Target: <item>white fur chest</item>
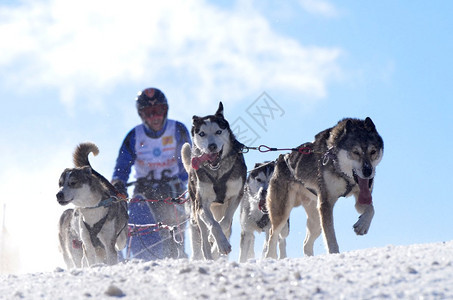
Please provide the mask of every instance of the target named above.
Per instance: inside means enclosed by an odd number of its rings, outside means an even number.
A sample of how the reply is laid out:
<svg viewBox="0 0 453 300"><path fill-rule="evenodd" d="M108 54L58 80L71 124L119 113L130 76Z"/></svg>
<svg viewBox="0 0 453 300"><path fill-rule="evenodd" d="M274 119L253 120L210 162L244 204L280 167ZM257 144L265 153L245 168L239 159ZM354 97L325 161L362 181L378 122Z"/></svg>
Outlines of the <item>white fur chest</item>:
<svg viewBox="0 0 453 300"><path fill-rule="evenodd" d="M235 197L237 197L243 189L244 185L242 178L235 178L237 179L227 181L226 188L226 193L225 197L228 199Z"/></svg>
<svg viewBox="0 0 453 300"><path fill-rule="evenodd" d="M82 220L86 223L91 226L98 222L101 219L108 213L108 208L106 207L101 207L97 208L79 208L80 213L81 211Z"/></svg>
<svg viewBox="0 0 453 300"><path fill-rule="evenodd" d="M323 176L324 182L328 182L330 184L326 184L326 188L328 193L329 199L333 199L336 201L339 197L343 196L346 192L351 193L348 190L352 185L348 182L346 178L342 177L337 174L330 171L324 171Z"/></svg>

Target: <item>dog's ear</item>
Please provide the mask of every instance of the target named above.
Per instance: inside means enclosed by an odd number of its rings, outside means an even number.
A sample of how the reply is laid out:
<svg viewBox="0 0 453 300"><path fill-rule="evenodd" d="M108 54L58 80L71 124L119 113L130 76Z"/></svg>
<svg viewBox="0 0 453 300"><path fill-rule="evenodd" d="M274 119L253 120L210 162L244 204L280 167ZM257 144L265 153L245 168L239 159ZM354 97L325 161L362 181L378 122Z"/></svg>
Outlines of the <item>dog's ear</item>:
<svg viewBox="0 0 453 300"><path fill-rule="evenodd" d="M192 125L191 132L192 136L197 132L197 128L203 123L203 118L202 118L198 116L194 115L192 118Z"/></svg>
<svg viewBox="0 0 453 300"><path fill-rule="evenodd" d="M273 161L269 163L269 168L271 172L274 172L275 168L275 161Z"/></svg>
<svg viewBox="0 0 453 300"><path fill-rule="evenodd" d="M199 132L201 125L205 122L205 118L194 115L192 119L193 119L193 121L191 131L191 135L193 136L197 133Z"/></svg>
<svg viewBox="0 0 453 300"><path fill-rule="evenodd" d="M192 123L193 127L196 127L202 123L202 118L198 116L194 115L192 118Z"/></svg>
<svg viewBox="0 0 453 300"><path fill-rule="evenodd" d="M345 127L345 132L348 132L352 130L353 124L351 123L353 123L349 118L346 122L345 126L344 129Z"/></svg>
<svg viewBox="0 0 453 300"><path fill-rule="evenodd" d="M372 118L367 117L364 122L365 128L369 131L376 131L375 126L372 120L370 119Z"/></svg>
<svg viewBox="0 0 453 300"><path fill-rule="evenodd" d="M222 102L220 100L219 105L217 112L216 111L215 116L222 117L223 119L224 115L224 110Z"/></svg>
<svg viewBox="0 0 453 300"><path fill-rule="evenodd" d="M82 172L86 175L90 176L92 173L92 168L89 166L85 166L81 168Z"/></svg>
<svg viewBox="0 0 453 300"><path fill-rule="evenodd" d="M59 187L60 187L64 185L64 183L67 173L71 171L71 169L67 168L62 172L62 173L59 179Z"/></svg>
<svg viewBox="0 0 453 300"><path fill-rule="evenodd" d="M221 129L225 129L229 127L229 124L227 120L225 119L224 114L224 110L222 102L220 100L218 109L214 116L217 120L216 121ZM231 138L233 138L233 135L230 135Z"/></svg>

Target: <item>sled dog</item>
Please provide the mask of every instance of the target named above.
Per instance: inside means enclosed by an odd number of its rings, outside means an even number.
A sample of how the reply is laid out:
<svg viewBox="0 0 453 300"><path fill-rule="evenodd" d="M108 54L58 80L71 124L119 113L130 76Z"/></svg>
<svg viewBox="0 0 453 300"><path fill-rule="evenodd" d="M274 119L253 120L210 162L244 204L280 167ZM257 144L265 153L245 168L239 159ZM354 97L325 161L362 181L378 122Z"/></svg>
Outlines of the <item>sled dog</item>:
<svg viewBox="0 0 453 300"><path fill-rule="evenodd" d="M270 179L274 171L275 161L260 163L255 164L254 168L248 175L244 190L244 195L241 204L240 216L241 230L240 244L239 261L244 262L255 257L254 248L255 240L254 231L260 233L265 232L266 238L263 249L263 258L267 251L267 241L269 237L269 231L271 226L268 213L266 207L266 198ZM280 258L286 258L286 238L289 233L289 219L280 234L279 241Z"/></svg>
<svg viewBox="0 0 453 300"><path fill-rule="evenodd" d="M92 143L81 143L75 150L73 157L75 168L67 168L62 172L59 182L59 190L56 196L59 204L64 205L72 203L75 207L72 218L76 218L79 222L69 222L70 216L63 215L60 224L60 235L63 239L64 248L72 247L74 237L66 234L66 232L77 233L82 242L83 250L82 266L90 266L97 263L104 263L112 265L118 262L118 251L124 248L126 244L128 216L126 202L118 200L117 192L107 179L94 170L89 163L88 156L91 152L96 156L99 152L98 147ZM76 228L67 228L68 224L74 224Z"/></svg>
<svg viewBox="0 0 453 300"><path fill-rule="evenodd" d="M193 143L192 148L189 143L184 144L181 152L184 166L189 175L188 188L192 206L191 225L191 232L193 259L216 259L221 254L225 255L231 252L231 247L229 240L233 216L242 198L244 185L246 177L246 167L242 151L243 145L237 141L227 121L224 117L223 106L220 101L217 113L203 117L194 116L191 131Z"/></svg>
<svg viewBox="0 0 453 300"><path fill-rule="evenodd" d="M285 225L293 207L301 205L305 208L307 216L307 229L303 249L305 255L309 256L313 255L313 243L323 233L325 244L329 253L340 253L334 229L333 208L339 197L355 196L355 207L360 215L358 221L352 226L357 235L363 235L368 232L374 213L371 193L373 188L376 167L382 159L383 153L383 141L370 117L363 120L347 118L340 121L333 127L325 130L316 135L314 142L303 144L295 151L284 155L280 155L276 162L275 170L271 179L267 199L267 205L271 222L271 229L266 257L276 258L276 245L279 233Z"/></svg>

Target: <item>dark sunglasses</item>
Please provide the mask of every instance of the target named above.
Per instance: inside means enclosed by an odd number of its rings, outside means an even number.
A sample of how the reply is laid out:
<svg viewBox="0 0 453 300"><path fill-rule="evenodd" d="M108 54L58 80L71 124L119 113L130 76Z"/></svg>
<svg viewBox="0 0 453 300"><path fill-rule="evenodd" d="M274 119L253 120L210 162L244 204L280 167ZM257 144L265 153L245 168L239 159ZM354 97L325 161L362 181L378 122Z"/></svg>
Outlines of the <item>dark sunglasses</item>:
<svg viewBox="0 0 453 300"><path fill-rule="evenodd" d="M165 116L167 112L168 108L166 105L160 104L162 105L155 105L143 108L141 111L142 114L147 117L158 116Z"/></svg>

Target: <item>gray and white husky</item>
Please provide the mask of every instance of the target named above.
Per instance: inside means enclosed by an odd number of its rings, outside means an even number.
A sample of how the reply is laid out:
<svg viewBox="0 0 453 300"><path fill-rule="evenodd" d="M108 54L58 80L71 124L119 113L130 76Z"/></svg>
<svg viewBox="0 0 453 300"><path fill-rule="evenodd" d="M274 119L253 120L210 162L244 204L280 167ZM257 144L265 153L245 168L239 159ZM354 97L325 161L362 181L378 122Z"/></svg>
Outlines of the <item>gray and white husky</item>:
<svg viewBox="0 0 453 300"><path fill-rule="evenodd" d="M127 211L127 205L125 201L118 201L115 188L101 175L91 168L88 157L91 152L96 156L99 152L98 147L92 143L81 143L75 150L73 157L75 168L64 169L59 181L60 188L56 196L59 204L64 205L71 203L76 207L73 212L65 211L60 219L60 248L65 249L75 248L75 235L79 236L83 249L82 266L90 266L97 263L104 263L112 265L118 262L118 251L124 248L126 244L128 216ZM80 265L79 258L76 254L72 265L68 263L68 268Z"/></svg>
<svg viewBox="0 0 453 300"><path fill-rule="evenodd" d="M313 255L313 243L323 233L328 253L338 253L339 249L334 229L333 208L339 197L347 197L351 195L355 196L355 207L360 215L358 221L352 226L357 235L363 235L368 232L374 213L371 193L373 188L376 167L382 159L384 146L383 141L370 117L363 120L347 118L340 121L333 127L325 130L316 135L314 142L301 145L297 151L284 155L280 155L276 163L274 174L271 179L267 199L267 205L272 226L268 244L268 251L265 257L276 258L276 247L278 236L289 217L292 208L301 205L305 208L307 216L307 230L303 249L305 255Z"/></svg>
<svg viewBox="0 0 453 300"><path fill-rule="evenodd" d="M191 237L192 241L193 259L215 259L221 254L225 255L231 252L231 246L229 242L233 217L243 195L243 190L246 177L246 166L242 152L243 145L237 141L223 113L223 106L220 101L217 113L203 117L194 116L191 132L193 143L192 147L187 142L182 149L182 158L184 166L189 175L188 189L192 207Z"/></svg>
<svg viewBox="0 0 453 300"><path fill-rule="evenodd" d="M240 215L241 231L239 259L240 262L246 262L247 260L255 257L254 249L255 239L255 232L261 233L265 231L266 237L263 249L263 258L267 250L267 241L269 237L269 231L271 227L268 213L266 207L266 199L269 183L275 167L275 161L260 163L255 164L254 169L250 172L245 185L244 192L244 196L241 205ZM279 241L280 258L286 258L286 239L289 233L289 220L280 233Z"/></svg>

